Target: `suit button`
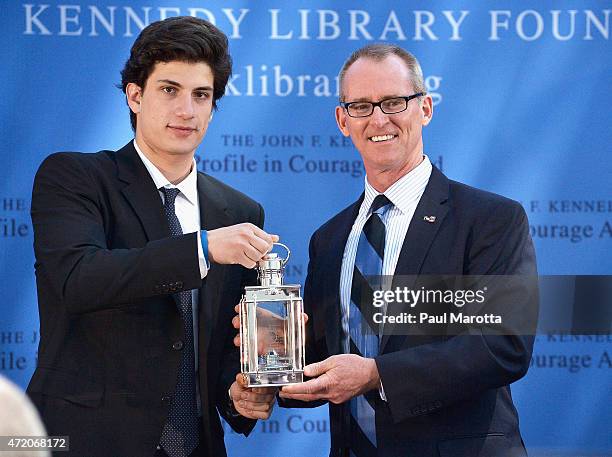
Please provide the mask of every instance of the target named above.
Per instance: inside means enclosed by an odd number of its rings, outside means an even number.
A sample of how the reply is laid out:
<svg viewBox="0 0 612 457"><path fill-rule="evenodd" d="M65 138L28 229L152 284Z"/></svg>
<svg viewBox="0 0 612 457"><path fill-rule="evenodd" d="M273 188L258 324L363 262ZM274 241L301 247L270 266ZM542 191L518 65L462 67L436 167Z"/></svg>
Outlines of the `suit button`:
<svg viewBox="0 0 612 457"><path fill-rule="evenodd" d="M181 350L183 347L183 342L179 340L179 341L174 342L172 346L174 350Z"/></svg>
<svg viewBox="0 0 612 457"><path fill-rule="evenodd" d="M169 286L166 284L165 284L161 286L161 289L163 293L167 293L169 290Z"/></svg>
<svg viewBox="0 0 612 457"><path fill-rule="evenodd" d="M183 283L182 281L178 281L177 283L176 281L176 286L180 289L184 288L183 287Z"/></svg>

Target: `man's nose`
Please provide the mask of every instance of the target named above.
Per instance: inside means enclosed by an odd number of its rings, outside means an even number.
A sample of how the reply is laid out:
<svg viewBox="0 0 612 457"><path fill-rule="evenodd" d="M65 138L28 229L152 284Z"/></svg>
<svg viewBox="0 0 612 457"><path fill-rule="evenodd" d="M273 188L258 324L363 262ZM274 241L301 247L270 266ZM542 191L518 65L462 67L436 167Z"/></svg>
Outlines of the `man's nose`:
<svg viewBox="0 0 612 457"><path fill-rule="evenodd" d="M371 118L371 122L378 126L383 125L388 122L388 115L383 112L380 106L375 106L373 112L370 117Z"/></svg>
<svg viewBox="0 0 612 457"><path fill-rule="evenodd" d="M186 118L192 118L195 113L194 101L191 94L185 94L177 98L176 114L181 117Z"/></svg>

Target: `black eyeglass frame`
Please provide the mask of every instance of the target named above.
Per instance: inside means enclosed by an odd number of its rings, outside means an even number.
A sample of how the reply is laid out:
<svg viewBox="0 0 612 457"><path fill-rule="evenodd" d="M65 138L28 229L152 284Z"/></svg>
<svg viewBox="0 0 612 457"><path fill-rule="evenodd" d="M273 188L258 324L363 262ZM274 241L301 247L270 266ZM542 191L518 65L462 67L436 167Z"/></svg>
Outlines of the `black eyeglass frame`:
<svg viewBox="0 0 612 457"><path fill-rule="evenodd" d="M375 107L379 107L384 114L396 114L402 112L406 110L408 106L408 102L413 99L419 97L426 95L424 91L407 96L403 96L391 97L381 100L377 102L357 101L349 102L340 102L340 104L345 110L348 116L354 118L362 118L371 116L373 114ZM371 106L371 110L369 114L360 116L354 116L350 114L349 109L350 105L356 103L369 103ZM402 110L389 113L384 110L382 104L387 101L395 99L405 99L405 106Z"/></svg>

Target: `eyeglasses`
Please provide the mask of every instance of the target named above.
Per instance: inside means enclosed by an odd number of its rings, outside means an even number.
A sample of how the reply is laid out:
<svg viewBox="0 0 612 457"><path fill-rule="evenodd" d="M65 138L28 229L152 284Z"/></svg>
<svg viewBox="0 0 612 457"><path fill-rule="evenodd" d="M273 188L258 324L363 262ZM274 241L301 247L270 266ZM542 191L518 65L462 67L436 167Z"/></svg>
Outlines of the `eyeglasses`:
<svg viewBox="0 0 612 457"><path fill-rule="evenodd" d="M409 96L395 97L382 100L378 102L357 101L353 102L341 102L340 105L344 107L349 116L355 118L367 117L372 114L376 106L380 107L381 111L386 114L394 114L402 112L406 110L410 100L425 95L424 91Z"/></svg>

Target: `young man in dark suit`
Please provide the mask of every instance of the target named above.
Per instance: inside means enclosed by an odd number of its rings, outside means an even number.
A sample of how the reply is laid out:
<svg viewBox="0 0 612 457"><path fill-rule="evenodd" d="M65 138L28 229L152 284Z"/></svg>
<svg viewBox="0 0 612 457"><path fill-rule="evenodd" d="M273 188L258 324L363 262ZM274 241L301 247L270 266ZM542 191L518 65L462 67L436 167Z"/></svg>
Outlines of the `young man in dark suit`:
<svg viewBox="0 0 612 457"><path fill-rule="evenodd" d="M252 268L278 238L263 231L264 209L248 197L213 178L197 171L194 156L232 71L226 36L209 22L189 17L177 17L150 24L139 36L123 69L121 87L127 98L135 139L118 151L103 151L93 154L65 152L48 156L35 177L32 201L41 338L36 369L27 391L37 406L50 435L70 436L70 456L225 456L219 412L237 432L248 434L257 418L268 418L274 399L274 393L265 389L254 392L238 384L239 355L232 343L232 311L245 285L256 283Z"/></svg>
<svg viewBox="0 0 612 457"><path fill-rule="evenodd" d="M358 200L319 228L311 238L309 267L304 293L305 311L309 316L306 356L313 363L305 367L305 374L315 378L307 382L283 387L281 394L285 406L307 406L298 402L330 401L331 456L440 457L502 457L526 455L518 427L518 416L511 399L509 384L524 376L529 366L534 338L481 325L459 326L459 332L406 335L408 327L373 325L372 301L363 304L363 292L377 290L370 282L372 277L418 275L508 275L536 276L535 255L524 210L517 202L449 180L424 156L422 129L430 123L433 112L432 98L426 94L422 72L414 56L397 46L372 44L353 53L340 72L341 105L335 109L338 126L345 136L350 136L362 158L367 174L364 193ZM531 329L537 312L530 289L518 286L506 297L512 305L512 313L526 318L521 330Z"/></svg>

